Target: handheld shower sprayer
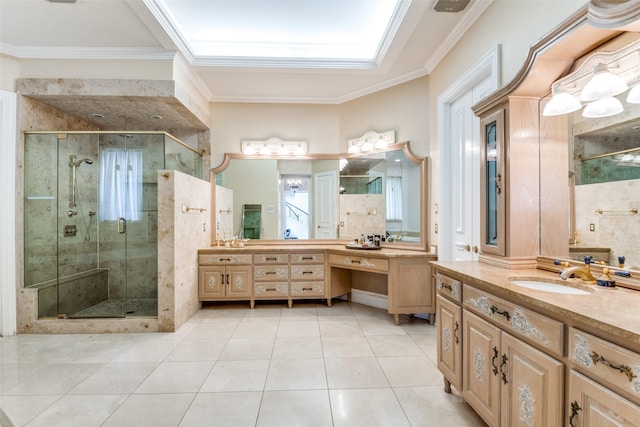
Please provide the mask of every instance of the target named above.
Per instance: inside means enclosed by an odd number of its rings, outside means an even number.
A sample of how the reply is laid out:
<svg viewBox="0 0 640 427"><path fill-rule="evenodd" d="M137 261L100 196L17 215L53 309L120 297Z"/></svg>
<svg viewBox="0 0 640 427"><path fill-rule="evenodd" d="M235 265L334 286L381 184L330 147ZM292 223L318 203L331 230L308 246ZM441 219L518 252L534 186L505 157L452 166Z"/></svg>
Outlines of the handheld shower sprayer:
<svg viewBox="0 0 640 427"><path fill-rule="evenodd" d="M76 155L70 155L69 158L70 160L69 165L72 169L72 193L71 202L69 203L69 207L77 207L76 195L77 183L77 178L76 169L84 162L89 165L93 164L93 160L86 158L78 160Z"/></svg>

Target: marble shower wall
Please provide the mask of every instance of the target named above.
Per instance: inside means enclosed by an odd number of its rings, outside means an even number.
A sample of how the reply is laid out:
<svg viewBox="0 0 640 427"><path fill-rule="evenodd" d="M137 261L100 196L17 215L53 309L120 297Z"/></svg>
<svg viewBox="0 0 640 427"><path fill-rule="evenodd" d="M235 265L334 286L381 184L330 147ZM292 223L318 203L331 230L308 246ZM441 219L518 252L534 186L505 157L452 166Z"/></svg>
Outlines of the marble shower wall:
<svg viewBox="0 0 640 427"><path fill-rule="evenodd" d="M637 239L640 228L640 214L633 215L629 212L633 208L640 209L640 179L630 180L576 186L575 191L576 217L576 229L580 234L580 246L591 247L606 247L611 248L611 265L617 265L617 256L626 256L625 268L640 269L640 256ZM589 224L594 224L595 230L590 232ZM598 209L609 212L597 213ZM624 193L626 197L619 197Z"/></svg>
<svg viewBox="0 0 640 427"><path fill-rule="evenodd" d="M212 228L210 223L211 189L209 182L175 171L158 171L158 327L160 331L169 332L176 330L198 311L200 304L198 297L198 249L210 247Z"/></svg>
<svg viewBox="0 0 640 427"><path fill-rule="evenodd" d="M341 226L340 231L340 238L345 238L351 240L355 238L359 238L361 234L368 235L385 235L385 197L381 194L341 194L339 197L340 205L339 209L340 215L339 221Z"/></svg>

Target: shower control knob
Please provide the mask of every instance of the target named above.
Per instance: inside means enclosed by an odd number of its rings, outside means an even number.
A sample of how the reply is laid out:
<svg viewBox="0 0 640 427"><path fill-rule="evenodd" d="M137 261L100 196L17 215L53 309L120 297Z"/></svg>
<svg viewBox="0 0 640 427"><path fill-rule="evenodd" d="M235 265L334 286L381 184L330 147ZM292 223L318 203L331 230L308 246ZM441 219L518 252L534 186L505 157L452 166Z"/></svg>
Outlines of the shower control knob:
<svg viewBox="0 0 640 427"><path fill-rule="evenodd" d="M67 214L70 218L72 216L77 215L77 211L69 210L68 209Z"/></svg>

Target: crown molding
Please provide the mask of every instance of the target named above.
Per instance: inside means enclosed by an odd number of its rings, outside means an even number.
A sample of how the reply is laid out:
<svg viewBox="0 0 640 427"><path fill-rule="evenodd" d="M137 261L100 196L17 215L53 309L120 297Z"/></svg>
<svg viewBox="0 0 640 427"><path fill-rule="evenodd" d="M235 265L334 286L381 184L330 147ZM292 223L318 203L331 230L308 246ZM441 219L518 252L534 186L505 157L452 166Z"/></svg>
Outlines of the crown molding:
<svg viewBox="0 0 640 427"><path fill-rule="evenodd" d="M111 60L130 59L143 59L147 60L152 59L173 60L177 52L158 48L90 48L52 47L36 46L22 47L4 43L0 43L0 53L22 59L107 59Z"/></svg>
<svg viewBox="0 0 640 427"><path fill-rule="evenodd" d="M427 73L431 73L435 68L463 36L466 32L484 12L491 4L494 0L487 0L483 1L471 1L462 19L460 20L434 53L425 64L424 67Z"/></svg>

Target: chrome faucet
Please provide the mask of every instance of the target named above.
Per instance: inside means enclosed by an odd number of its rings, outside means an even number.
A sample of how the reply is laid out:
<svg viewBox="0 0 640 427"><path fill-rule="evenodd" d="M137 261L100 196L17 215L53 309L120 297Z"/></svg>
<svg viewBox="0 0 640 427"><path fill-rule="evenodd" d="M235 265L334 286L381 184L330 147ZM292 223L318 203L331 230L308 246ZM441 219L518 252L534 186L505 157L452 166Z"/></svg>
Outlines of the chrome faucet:
<svg viewBox="0 0 640 427"><path fill-rule="evenodd" d="M584 266L577 266L571 267L564 269L560 274L560 278L565 281L573 275L578 276L582 283L594 284L596 283L596 279L592 274L590 270L590 265L593 261L592 256L585 256L584 259L585 263Z"/></svg>

